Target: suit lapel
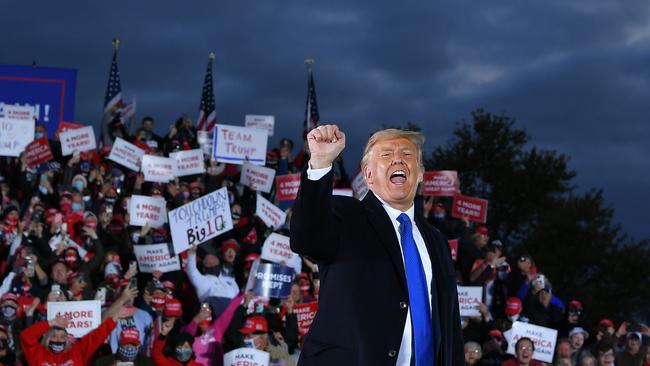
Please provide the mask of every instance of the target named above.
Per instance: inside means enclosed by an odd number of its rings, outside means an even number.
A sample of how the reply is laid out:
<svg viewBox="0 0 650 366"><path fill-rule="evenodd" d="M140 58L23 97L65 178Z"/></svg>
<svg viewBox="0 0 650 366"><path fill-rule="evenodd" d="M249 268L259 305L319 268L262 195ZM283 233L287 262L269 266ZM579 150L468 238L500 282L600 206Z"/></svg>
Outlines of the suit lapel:
<svg viewBox="0 0 650 366"><path fill-rule="evenodd" d="M376 232L380 242L388 252L394 267L399 277L402 288L407 295L408 291L406 286L405 271L400 248L393 225L390 221L389 217L381 203L370 190L363 200L365 208L368 213L368 219L371 225Z"/></svg>

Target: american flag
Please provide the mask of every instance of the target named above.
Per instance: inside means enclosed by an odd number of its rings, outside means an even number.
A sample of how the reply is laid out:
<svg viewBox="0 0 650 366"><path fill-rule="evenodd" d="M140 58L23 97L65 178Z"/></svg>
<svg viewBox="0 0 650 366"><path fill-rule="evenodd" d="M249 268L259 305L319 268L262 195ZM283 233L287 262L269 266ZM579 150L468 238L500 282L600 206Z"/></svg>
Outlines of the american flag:
<svg viewBox="0 0 650 366"><path fill-rule="evenodd" d="M102 119L101 128L99 139L99 147L112 144L109 134L108 127L113 119L115 113L125 107L121 94L121 83L117 60L119 41L120 40L114 39L113 42L114 49L111 66L110 65L109 77L105 95L104 106L104 115Z"/></svg>
<svg viewBox="0 0 650 366"><path fill-rule="evenodd" d="M305 136L309 131L318 126L319 120L319 115L317 101L316 96L315 85L312 71L310 66L308 73L308 91L306 104L303 135Z"/></svg>
<svg viewBox="0 0 650 366"><path fill-rule="evenodd" d="M108 82L105 95L104 106L104 113L109 113L116 106L119 108L123 107L123 103L121 93L121 84L117 61L117 56L118 52L115 48L113 55L109 76Z"/></svg>
<svg viewBox="0 0 650 366"><path fill-rule="evenodd" d="M198 118L197 129L199 130L212 131L217 121L215 109L215 101L213 87L212 66L214 58L214 54L210 54L203 86L200 104L200 113Z"/></svg>

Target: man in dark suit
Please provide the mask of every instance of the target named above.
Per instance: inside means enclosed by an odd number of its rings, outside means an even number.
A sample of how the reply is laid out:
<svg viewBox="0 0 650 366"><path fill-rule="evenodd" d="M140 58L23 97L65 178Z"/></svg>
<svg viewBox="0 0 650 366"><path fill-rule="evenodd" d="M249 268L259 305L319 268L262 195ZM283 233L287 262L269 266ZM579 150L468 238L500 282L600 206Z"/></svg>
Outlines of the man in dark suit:
<svg viewBox="0 0 650 366"><path fill-rule="evenodd" d="M321 283L318 313L305 340L299 362L303 366L385 365L446 366L464 365L464 356L454 270L446 241L439 232L413 211L418 183L423 179L422 148L424 138L420 133L393 129L379 131L371 137L365 149L361 168L370 191L361 202L349 197L332 196L332 163L345 147L345 134L334 125L324 125L312 130L307 137L311 155L307 171L303 172L299 194L294 205L291 223L291 249L318 260Z"/></svg>

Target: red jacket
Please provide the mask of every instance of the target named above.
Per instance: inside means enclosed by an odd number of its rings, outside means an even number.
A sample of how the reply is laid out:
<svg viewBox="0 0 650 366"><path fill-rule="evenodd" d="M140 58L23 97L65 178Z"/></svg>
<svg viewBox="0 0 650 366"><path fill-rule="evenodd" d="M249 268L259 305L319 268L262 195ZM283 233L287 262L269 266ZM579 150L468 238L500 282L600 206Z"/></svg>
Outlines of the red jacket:
<svg viewBox="0 0 650 366"><path fill-rule="evenodd" d="M70 347L67 351L57 354L54 353L39 343L39 338L49 330L49 325L48 321L39 322L28 328L23 331L20 336L22 350L28 365L33 366L82 366L88 364L95 352L104 342L116 325L115 321L111 318L107 318L100 326L84 336Z"/></svg>
<svg viewBox="0 0 650 366"><path fill-rule="evenodd" d="M502 363L501 366L519 366L519 364L516 359L512 358L512 359L507 360ZM543 366L543 364L538 361L534 360L531 360L529 364L529 366Z"/></svg>
<svg viewBox="0 0 650 366"><path fill-rule="evenodd" d="M161 340L160 338L157 338L154 343L152 352L152 356L154 363L158 366L203 366L203 364L197 363L194 359L190 359L187 363L182 363L172 357L168 357L163 354L163 349L165 345L165 340Z"/></svg>

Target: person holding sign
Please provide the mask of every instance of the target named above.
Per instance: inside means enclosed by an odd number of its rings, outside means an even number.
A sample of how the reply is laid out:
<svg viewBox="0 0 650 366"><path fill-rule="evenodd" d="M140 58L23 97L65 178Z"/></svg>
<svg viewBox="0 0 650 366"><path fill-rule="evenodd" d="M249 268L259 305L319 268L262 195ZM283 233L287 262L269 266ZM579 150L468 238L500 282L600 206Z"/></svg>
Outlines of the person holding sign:
<svg viewBox="0 0 650 366"><path fill-rule="evenodd" d="M307 255L315 259L323 276L319 300L319 310L306 338L299 361L299 365L423 365L450 366L464 364L464 357L455 274L446 239L414 210L414 199L418 185L423 179L422 147L424 139L421 133L394 129L381 130L372 135L365 147L361 170L369 190L363 201L332 195L333 176L332 164L345 147L345 134L335 125L322 125L309 132L307 138L311 155L307 170L302 174L299 192L294 205L291 223L291 249L301 255ZM368 299L373 299L371 307Z"/></svg>
<svg viewBox="0 0 650 366"><path fill-rule="evenodd" d="M66 327L72 320L58 315L52 320L39 322L24 330L20 336L21 346L28 365L60 365L79 366L88 364L95 352L104 342L110 333L115 327L121 312L126 304L132 301L138 294L137 289L127 288L105 313L103 317L104 319L100 326L84 336L76 342L72 344L69 339ZM42 341L38 343L42 335Z"/></svg>

